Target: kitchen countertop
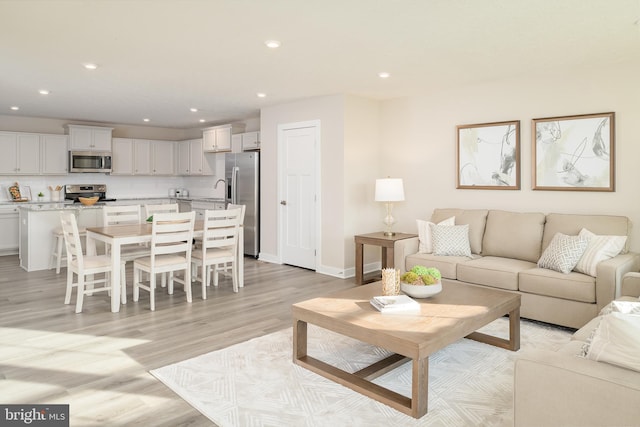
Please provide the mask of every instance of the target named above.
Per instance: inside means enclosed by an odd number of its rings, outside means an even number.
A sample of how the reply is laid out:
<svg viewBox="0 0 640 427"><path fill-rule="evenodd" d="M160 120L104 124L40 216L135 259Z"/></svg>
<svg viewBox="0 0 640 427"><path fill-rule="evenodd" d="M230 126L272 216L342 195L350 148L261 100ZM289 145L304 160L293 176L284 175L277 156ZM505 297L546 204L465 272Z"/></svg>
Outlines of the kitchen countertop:
<svg viewBox="0 0 640 427"><path fill-rule="evenodd" d="M121 198L117 198L115 202L99 202L91 206L87 206L67 200L59 202L45 201L41 202L37 201L22 202L0 201L0 207L17 207L25 210L34 211L47 211L65 209L95 209L115 203L120 204L126 204L129 202L132 204L139 204L146 200L169 200L173 202L177 202L181 200L188 201L198 201L220 203L226 203L225 199L221 198L191 197L176 198L159 196L157 197L143 197L137 198L131 197Z"/></svg>

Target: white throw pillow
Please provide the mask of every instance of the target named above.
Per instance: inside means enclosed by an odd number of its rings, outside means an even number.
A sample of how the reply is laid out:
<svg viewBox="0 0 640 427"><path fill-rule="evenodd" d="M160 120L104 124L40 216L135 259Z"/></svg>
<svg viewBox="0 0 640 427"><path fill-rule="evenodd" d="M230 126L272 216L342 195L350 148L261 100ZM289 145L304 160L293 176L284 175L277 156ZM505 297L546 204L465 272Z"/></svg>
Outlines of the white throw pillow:
<svg viewBox="0 0 640 427"><path fill-rule="evenodd" d="M616 256L622 251L627 240L627 236L602 235L597 235L585 228L580 231L579 235L587 238L589 243L584 253L578 262L574 269L576 271L596 277L597 267L598 263Z"/></svg>
<svg viewBox="0 0 640 427"><path fill-rule="evenodd" d="M471 257L471 252L469 238L469 224L452 226L430 224L430 229L432 234L433 246L433 252L435 255L456 256L464 256Z"/></svg>
<svg viewBox="0 0 640 427"><path fill-rule="evenodd" d="M554 270L566 274L570 273L577 263L583 254L588 244L588 238L579 236L569 236L558 232L554 236L552 240L541 256L538 262L538 267Z"/></svg>
<svg viewBox="0 0 640 427"><path fill-rule="evenodd" d="M640 330L640 316L613 312L603 317L595 331L591 340L586 356L589 359L608 363L640 372Z"/></svg>
<svg viewBox="0 0 640 427"><path fill-rule="evenodd" d="M421 220L416 220L418 229L419 241L419 253L433 253L432 238L431 231L429 227L433 223L429 221ZM446 225L451 226L455 225L455 217L450 217L438 223L438 225Z"/></svg>
<svg viewBox="0 0 640 427"><path fill-rule="evenodd" d="M627 314L633 314L640 315L640 301L620 301L614 300L608 304L600 311L599 315L604 315L609 314L613 312L617 312Z"/></svg>

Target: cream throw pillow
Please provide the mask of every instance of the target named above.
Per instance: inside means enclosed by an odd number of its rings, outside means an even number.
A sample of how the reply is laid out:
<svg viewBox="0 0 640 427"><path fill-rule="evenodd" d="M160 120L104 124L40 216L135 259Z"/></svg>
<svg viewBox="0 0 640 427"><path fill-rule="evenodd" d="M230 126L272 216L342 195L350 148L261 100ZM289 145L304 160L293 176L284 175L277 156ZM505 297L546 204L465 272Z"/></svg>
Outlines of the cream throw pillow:
<svg viewBox="0 0 640 427"><path fill-rule="evenodd" d="M597 235L585 228L580 231L579 236L586 237L589 241L587 248L575 267L574 270L591 276L596 277L598 263L616 256L622 251L627 240L627 236Z"/></svg>
<svg viewBox="0 0 640 427"><path fill-rule="evenodd" d="M603 317L593 335L586 354L586 358L597 361L604 362L640 372L640 330L640 316L614 312Z"/></svg>
<svg viewBox="0 0 640 427"><path fill-rule="evenodd" d="M467 224L454 226L448 226L431 224L430 226L433 242L433 252L435 255L454 256L464 256L471 257L471 253L469 237L469 225Z"/></svg>
<svg viewBox="0 0 640 427"><path fill-rule="evenodd" d="M433 222L422 220L416 220L418 229L419 241L419 253L433 253L432 236L430 226ZM455 216L446 219L438 223L438 225L446 225L451 226L455 225Z"/></svg>
<svg viewBox="0 0 640 427"><path fill-rule="evenodd" d="M558 232L554 236L550 243L543 253L538 262L538 267L553 270L567 274L574 268L586 249L588 242L587 237L573 236L569 236Z"/></svg>

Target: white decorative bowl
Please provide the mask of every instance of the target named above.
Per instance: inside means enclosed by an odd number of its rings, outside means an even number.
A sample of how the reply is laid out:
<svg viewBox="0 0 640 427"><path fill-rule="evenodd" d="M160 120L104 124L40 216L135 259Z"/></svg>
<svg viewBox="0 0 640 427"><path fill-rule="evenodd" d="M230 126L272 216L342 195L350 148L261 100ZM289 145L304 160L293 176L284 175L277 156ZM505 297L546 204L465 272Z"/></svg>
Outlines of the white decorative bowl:
<svg viewBox="0 0 640 427"><path fill-rule="evenodd" d="M407 283L401 282L401 290L406 294L412 297L417 298L427 298L437 294L442 291L442 286L441 282L431 285L415 285Z"/></svg>

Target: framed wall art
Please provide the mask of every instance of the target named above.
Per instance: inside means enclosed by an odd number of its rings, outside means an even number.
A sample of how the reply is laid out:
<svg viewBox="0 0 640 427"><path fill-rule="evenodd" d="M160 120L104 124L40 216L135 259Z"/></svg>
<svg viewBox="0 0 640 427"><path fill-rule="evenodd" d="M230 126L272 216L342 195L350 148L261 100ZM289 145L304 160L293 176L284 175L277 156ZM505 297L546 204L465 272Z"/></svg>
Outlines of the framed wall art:
<svg viewBox="0 0 640 427"><path fill-rule="evenodd" d="M481 189L514 190L520 189L520 121L509 121L492 123L464 125L457 126L457 189Z"/></svg>
<svg viewBox="0 0 640 427"><path fill-rule="evenodd" d="M533 172L532 183L533 190L598 191L615 191L614 130L615 112L537 119L532 121L533 161L532 168Z"/></svg>

